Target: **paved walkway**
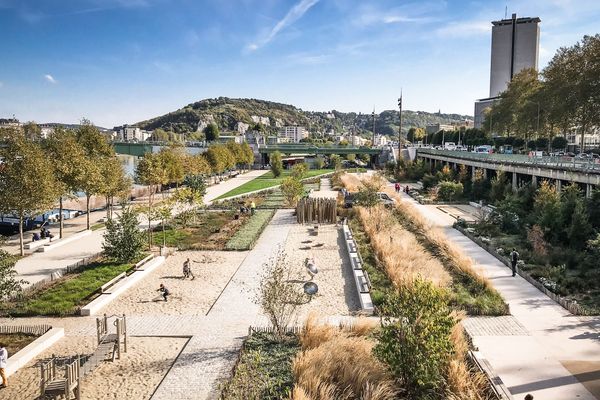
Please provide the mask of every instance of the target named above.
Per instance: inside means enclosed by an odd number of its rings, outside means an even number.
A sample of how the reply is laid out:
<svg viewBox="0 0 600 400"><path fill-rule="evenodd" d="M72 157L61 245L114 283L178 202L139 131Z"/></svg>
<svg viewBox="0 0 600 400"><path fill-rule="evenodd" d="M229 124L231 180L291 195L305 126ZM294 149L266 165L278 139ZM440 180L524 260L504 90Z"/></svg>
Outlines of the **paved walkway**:
<svg viewBox="0 0 600 400"><path fill-rule="evenodd" d="M102 247L103 235L106 229L100 229L87 236L64 245L48 252L40 253L34 253L31 255L23 258L18 261L15 268L20 279L24 279L30 283L27 286L35 283L50 277L52 273L78 262L85 258L98 253L102 251ZM241 174L236 177L215 185L208 186L204 200L205 204L210 204L214 199L231 190L251 180L268 172L267 170L257 170ZM94 213L97 219L105 215L105 211L98 213ZM78 218L85 221L85 215ZM142 221L141 225L146 226L147 222ZM59 233L55 229L54 234Z"/></svg>
<svg viewBox="0 0 600 400"><path fill-rule="evenodd" d="M510 269L451 226L455 219L434 206L420 205L407 195L403 194L405 201L411 202L431 223L440 227L451 241L463 249L473 260L509 304L512 316L495 318L491 317L469 318L464 325L474 339L474 343L485 356L516 399L522 399L530 392L536 400L578 399L583 400L600 399L600 317L582 317L574 316L520 277L512 278Z"/></svg>

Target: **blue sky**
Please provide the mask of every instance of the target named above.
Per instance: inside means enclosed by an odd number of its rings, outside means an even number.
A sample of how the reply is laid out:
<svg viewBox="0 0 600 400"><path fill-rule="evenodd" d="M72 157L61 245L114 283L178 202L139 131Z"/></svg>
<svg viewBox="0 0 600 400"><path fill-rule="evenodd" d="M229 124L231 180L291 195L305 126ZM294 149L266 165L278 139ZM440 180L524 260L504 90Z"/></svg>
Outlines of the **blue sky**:
<svg viewBox="0 0 600 400"><path fill-rule="evenodd" d="M14 115L22 121L55 122L76 122L85 117L102 126L110 127L124 123L131 123L166 113L203 98L223 96L259 98L293 104L305 110L327 111L332 110L369 112L395 108L401 87L404 94L404 109L472 114L474 99L488 96L491 31L491 21L504 18L504 13L541 17L540 66L544 66L558 47L573 44L585 34L596 34L600 29L600 0L484 0L480 1L438 0L117 0L0 0L0 118Z"/></svg>

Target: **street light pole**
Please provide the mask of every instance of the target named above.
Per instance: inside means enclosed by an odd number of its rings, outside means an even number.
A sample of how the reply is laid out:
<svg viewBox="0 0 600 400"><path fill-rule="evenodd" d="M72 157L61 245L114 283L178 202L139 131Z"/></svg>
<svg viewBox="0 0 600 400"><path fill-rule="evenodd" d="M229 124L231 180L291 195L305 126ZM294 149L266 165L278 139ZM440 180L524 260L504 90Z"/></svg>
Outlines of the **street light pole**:
<svg viewBox="0 0 600 400"><path fill-rule="evenodd" d="M403 98L402 92L402 88L401 90L401 95L399 99L398 98L399 116L399 130L398 135L399 133L398 140L399 141L398 145L399 153L402 147L402 96ZM400 153L398 156L400 157Z"/></svg>

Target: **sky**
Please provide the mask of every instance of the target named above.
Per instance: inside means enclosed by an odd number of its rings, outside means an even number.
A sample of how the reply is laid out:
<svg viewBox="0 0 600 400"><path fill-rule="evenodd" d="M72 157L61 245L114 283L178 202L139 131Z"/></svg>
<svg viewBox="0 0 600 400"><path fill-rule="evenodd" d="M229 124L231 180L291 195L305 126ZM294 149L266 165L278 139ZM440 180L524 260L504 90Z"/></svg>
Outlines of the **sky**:
<svg viewBox="0 0 600 400"><path fill-rule="evenodd" d="M108 128L161 115L202 99L222 96L256 98L292 104L304 110L371 112L397 108L397 100L402 89L404 109L472 115L474 99L487 97L489 93L491 22L513 14L541 18L540 67L544 67L559 47L572 45L584 36L600 33L600 1L596 0L279 0L0 0L0 118L15 116L22 121L78 123L83 117Z"/></svg>

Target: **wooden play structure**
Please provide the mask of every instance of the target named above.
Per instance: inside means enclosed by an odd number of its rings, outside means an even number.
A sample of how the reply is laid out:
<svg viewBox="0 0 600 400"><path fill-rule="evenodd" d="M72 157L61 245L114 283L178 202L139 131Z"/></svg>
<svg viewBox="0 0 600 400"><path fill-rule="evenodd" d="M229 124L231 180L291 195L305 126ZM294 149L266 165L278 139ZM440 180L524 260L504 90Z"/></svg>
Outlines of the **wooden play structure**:
<svg viewBox="0 0 600 400"><path fill-rule="evenodd" d="M97 341L97 347L93 354L82 363L82 358L78 355L75 360L64 366L65 370L64 375L60 376L57 373L57 358L54 356L48 361L41 364L41 374L40 391L42 397L59 398L71 399L71 395L73 392L75 399L80 400L81 396L81 379L92 372L100 363L109 359L113 361L121 358L121 351L127 353L127 336L126 319L125 315L119 316L105 316L96 319ZM109 333L109 319L115 317L113 324L116 328L115 333Z"/></svg>
<svg viewBox="0 0 600 400"><path fill-rule="evenodd" d="M296 209L297 222L302 224L309 223L318 223L335 224L337 221L337 203L336 199L330 198L309 198L299 199Z"/></svg>

